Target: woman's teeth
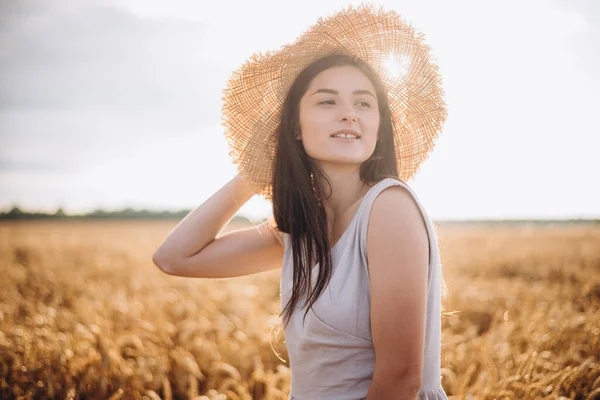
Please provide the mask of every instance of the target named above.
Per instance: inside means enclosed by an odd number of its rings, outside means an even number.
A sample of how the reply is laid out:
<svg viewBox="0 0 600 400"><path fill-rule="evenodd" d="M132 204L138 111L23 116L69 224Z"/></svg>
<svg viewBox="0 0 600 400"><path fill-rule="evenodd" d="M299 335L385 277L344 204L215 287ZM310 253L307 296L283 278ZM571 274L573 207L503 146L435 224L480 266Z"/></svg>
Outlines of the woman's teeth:
<svg viewBox="0 0 600 400"><path fill-rule="evenodd" d="M352 139L358 139L358 137L353 135L347 134L341 134L332 136L333 137L339 138Z"/></svg>

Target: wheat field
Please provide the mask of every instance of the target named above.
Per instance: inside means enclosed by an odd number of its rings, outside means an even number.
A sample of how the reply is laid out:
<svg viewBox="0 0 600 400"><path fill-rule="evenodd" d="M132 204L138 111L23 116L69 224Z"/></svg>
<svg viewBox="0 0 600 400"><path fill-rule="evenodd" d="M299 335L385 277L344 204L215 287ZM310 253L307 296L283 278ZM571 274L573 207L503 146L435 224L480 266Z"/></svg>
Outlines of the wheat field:
<svg viewBox="0 0 600 400"><path fill-rule="evenodd" d="M55 398L60 399L252 399L287 400L290 376L285 347L280 331L279 270L234 279L208 280L167 276L151 263L151 254L178 221L49 221L43 222L0 222L0 267L3 285L0 291L0 398L5 399ZM463 226L440 224L438 230L443 268L448 290L442 329L442 383L450 399L599 399L600 391L600 225Z"/></svg>

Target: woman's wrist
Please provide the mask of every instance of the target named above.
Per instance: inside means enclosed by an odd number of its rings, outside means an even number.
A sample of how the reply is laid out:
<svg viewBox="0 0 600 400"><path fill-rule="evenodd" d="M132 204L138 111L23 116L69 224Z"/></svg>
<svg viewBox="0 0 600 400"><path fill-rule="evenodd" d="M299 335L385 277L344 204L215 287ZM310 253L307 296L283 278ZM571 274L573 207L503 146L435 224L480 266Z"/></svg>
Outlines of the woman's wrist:
<svg viewBox="0 0 600 400"><path fill-rule="evenodd" d="M237 174L232 180L235 189L234 190L235 196L237 201L241 203L245 203L247 201L256 194L255 190L252 187L248 181L240 174Z"/></svg>

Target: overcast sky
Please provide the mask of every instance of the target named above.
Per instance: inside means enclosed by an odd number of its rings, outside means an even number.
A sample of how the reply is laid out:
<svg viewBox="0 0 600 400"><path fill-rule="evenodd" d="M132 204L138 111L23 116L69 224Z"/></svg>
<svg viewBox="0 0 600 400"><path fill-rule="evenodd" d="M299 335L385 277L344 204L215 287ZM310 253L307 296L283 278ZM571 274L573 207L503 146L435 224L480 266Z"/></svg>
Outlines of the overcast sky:
<svg viewBox="0 0 600 400"><path fill-rule="evenodd" d="M109 209L125 207L160 209L194 208L235 175L220 123L222 89L231 72L255 52L273 50L290 41L321 17L351 2L335 1L222 1L211 4L202 1L112 0L0 0L0 208L7 210L14 205L30 210L85 212L100 207ZM519 1L488 2L474 1L394 1L375 2L389 8L393 7L424 34L441 69L449 115L435 148L411 183L433 218L600 217L600 129L597 122L600 108L600 3L591 0ZM244 214L259 217L269 212L269 204L256 196L241 209Z"/></svg>

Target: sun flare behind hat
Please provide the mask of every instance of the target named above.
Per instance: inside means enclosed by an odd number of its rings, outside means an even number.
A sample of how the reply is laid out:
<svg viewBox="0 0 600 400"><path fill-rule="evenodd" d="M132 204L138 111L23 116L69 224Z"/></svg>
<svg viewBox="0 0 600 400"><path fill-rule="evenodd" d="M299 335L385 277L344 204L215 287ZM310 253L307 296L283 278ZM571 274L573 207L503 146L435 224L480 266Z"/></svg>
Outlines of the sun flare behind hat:
<svg viewBox="0 0 600 400"><path fill-rule="evenodd" d="M424 41L424 36L407 23L395 12L364 4L358 7L350 6L328 17L321 18L292 43L282 46L279 50L254 54L240 67L232 73L223 92L222 120L229 149L229 154L241 175L245 177L254 189L267 200L272 200L272 179L274 160L278 139L277 134L283 103L292 84L301 71L314 61L331 54L342 54L357 57L369 64L381 79L388 96L395 141L399 177L405 182L412 178L431 151L447 117L447 111L437 65L431 60L430 48Z"/></svg>

